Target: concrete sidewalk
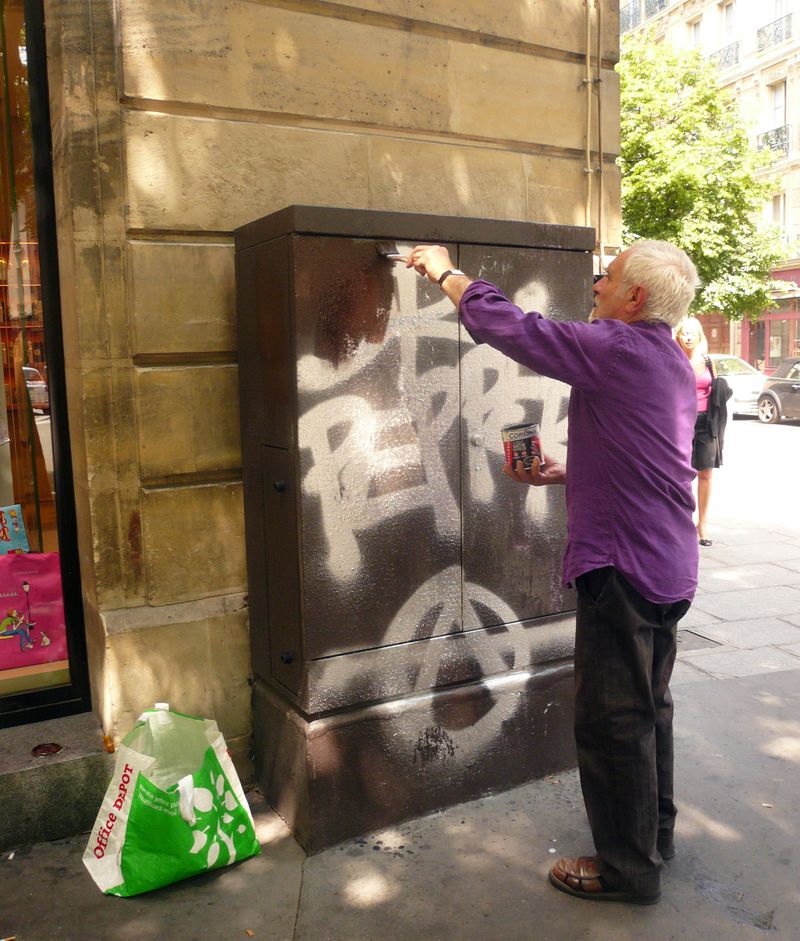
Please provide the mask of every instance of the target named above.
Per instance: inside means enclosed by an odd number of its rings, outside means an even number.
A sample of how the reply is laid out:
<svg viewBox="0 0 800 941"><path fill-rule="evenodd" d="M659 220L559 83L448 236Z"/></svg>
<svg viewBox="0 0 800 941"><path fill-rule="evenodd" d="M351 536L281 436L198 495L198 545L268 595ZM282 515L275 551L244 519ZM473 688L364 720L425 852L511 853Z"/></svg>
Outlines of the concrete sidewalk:
<svg viewBox="0 0 800 941"><path fill-rule="evenodd" d="M80 861L86 837L26 847L0 856L0 938L15 936L20 941L234 941L251 937L265 941L551 941L647 939L651 941L747 941L769 937L789 941L800 939L799 849L800 784L800 531L729 520L713 528L714 546L701 550L701 589L680 633L680 651L673 684L676 707L676 791L679 803L676 857L666 866L661 904L648 908L581 902L555 891L545 880L554 858L593 851L575 771L570 772L364 837L308 858L254 791L251 795L264 855L233 867L130 900L105 897L95 887Z"/></svg>

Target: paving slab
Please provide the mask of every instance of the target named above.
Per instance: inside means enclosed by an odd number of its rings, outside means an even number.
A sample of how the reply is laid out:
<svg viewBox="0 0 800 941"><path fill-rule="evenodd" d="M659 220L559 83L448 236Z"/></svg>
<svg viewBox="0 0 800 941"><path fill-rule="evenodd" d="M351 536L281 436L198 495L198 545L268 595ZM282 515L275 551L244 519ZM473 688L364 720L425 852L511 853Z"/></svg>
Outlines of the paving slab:
<svg viewBox="0 0 800 941"><path fill-rule="evenodd" d="M718 647L720 643L701 634L682 629L677 632L676 638L677 642L677 649L679 653L696 649L713 649Z"/></svg>
<svg viewBox="0 0 800 941"><path fill-rule="evenodd" d="M741 566L716 566L702 573L702 586L704 594L747 588L760 588L778 585L800 585L800 571L787 570L781 563L761 563Z"/></svg>
<svg viewBox="0 0 800 941"><path fill-rule="evenodd" d="M786 541L773 540L766 542L748 542L735 546L715 546L701 549L702 564L709 558L716 563L732 566L737 566L757 563L778 562L785 560L792 560L797 558L797 547L794 542Z"/></svg>
<svg viewBox="0 0 800 941"><path fill-rule="evenodd" d="M679 650L677 655L679 662L692 662L696 665L702 666L702 660L705 655L712 653L730 653L739 652L740 648L729 645L715 643L704 646L699 646L692 649L683 651Z"/></svg>
<svg viewBox="0 0 800 941"><path fill-rule="evenodd" d="M733 591L708 593L697 599L690 610L702 611L722 620L729 621L796 614L800 609L800 588L779 585L762 588L742 589ZM680 623L683 627L685 619Z"/></svg>
<svg viewBox="0 0 800 941"><path fill-rule="evenodd" d="M716 555L714 548L704 547L700 549L699 564L698 570L701 577L704 573L713 569L722 568L726 567L727 563ZM721 551L723 547L719 546L716 551ZM702 585L698 585L698 590L702 590Z"/></svg>
<svg viewBox="0 0 800 941"><path fill-rule="evenodd" d="M707 625L698 630L700 634L723 645L744 649L771 646L785 646L794 643L800 644L800 627L794 625L785 620L777 618L758 618L749 620L726 622ZM687 646L685 650L704 647L701 643L691 647Z"/></svg>
<svg viewBox="0 0 800 941"><path fill-rule="evenodd" d="M710 611L703 610L700 606L703 595L698 593L692 605L687 613L679 623L680 630L691 629L699 629L705 625L719 623L720 619L718 618ZM709 607L713 607L713 602L709 602Z"/></svg>
<svg viewBox="0 0 800 941"><path fill-rule="evenodd" d="M702 670L700 666L696 663L689 663L678 659L675 664L670 684L670 688L674 690L676 687L702 681L706 681L712 678L710 674Z"/></svg>
<svg viewBox="0 0 800 941"><path fill-rule="evenodd" d="M709 534L713 541L713 546L717 548L741 545L752 545L762 543L770 543L784 540L786 533L779 533L767 528L760 528L754 531L752 520L739 523L725 520L721 522L715 520L709 527ZM703 547L703 555L704 553L707 547Z"/></svg>
<svg viewBox="0 0 800 941"><path fill-rule="evenodd" d="M800 661L787 651L769 647L763 647L750 650L734 650L724 649L709 651L691 651L682 655L681 660L699 668L714 677L721 679L750 676L800 669Z"/></svg>

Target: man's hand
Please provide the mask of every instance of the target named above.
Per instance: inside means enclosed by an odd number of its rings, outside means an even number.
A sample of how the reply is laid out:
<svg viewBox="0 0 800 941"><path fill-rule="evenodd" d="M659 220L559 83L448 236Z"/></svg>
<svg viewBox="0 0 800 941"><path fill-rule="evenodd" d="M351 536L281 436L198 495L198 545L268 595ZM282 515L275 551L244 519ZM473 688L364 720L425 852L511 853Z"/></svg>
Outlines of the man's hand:
<svg viewBox="0 0 800 941"><path fill-rule="evenodd" d="M508 477L519 482L533 486L562 485L566 484L566 465L556 461L545 454L542 462L537 458L533 459L530 471L526 471L522 460L518 460L514 467L507 464L503 466L503 473Z"/></svg>
<svg viewBox="0 0 800 941"><path fill-rule="evenodd" d="M457 268L451 259L448 251L445 247L436 245L414 246L409 254L406 266L412 267L420 274L427 277L431 281L436 283L445 270Z"/></svg>

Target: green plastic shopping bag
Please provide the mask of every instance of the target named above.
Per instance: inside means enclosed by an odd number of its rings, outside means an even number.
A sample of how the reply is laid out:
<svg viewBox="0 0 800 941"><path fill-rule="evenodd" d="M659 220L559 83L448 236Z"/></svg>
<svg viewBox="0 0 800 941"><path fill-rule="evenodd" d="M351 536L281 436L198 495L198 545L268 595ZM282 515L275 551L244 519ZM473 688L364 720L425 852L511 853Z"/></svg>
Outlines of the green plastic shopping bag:
<svg viewBox="0 0 800 941"><path fill-rule="evenodd" d="M115 769L82 860L102 892L122 896L136 895L260 853L250 808L216 722L170 711L167 704L156 704L155 709L144 712L118 748Z"/></svg>

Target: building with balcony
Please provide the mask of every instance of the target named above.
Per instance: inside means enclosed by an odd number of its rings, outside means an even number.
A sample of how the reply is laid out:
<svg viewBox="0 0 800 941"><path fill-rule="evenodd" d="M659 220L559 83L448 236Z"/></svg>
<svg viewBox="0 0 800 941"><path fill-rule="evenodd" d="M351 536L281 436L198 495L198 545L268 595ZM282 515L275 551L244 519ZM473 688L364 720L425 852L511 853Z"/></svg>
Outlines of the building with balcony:
<svg viewBox="0 0 800 941"><path fill-rule="evenodd" d="M770 373L782 358L800 353L800 117L800 0L767 0L761 4L748 0L631 0L620 8L620 28L623 45L626 37L652 28L656 41L665 40L677 48L697 49L719 68L720 84L734 95L757 148L770 150L776 159L760 173L772 183L772 192L763 209L763 224L778 226L787 245L787 259L774 273L776 279L793 284L777 297L778 308L741 329L720 319L711 318L709 337L713 349L732 349Z"/></svg>

